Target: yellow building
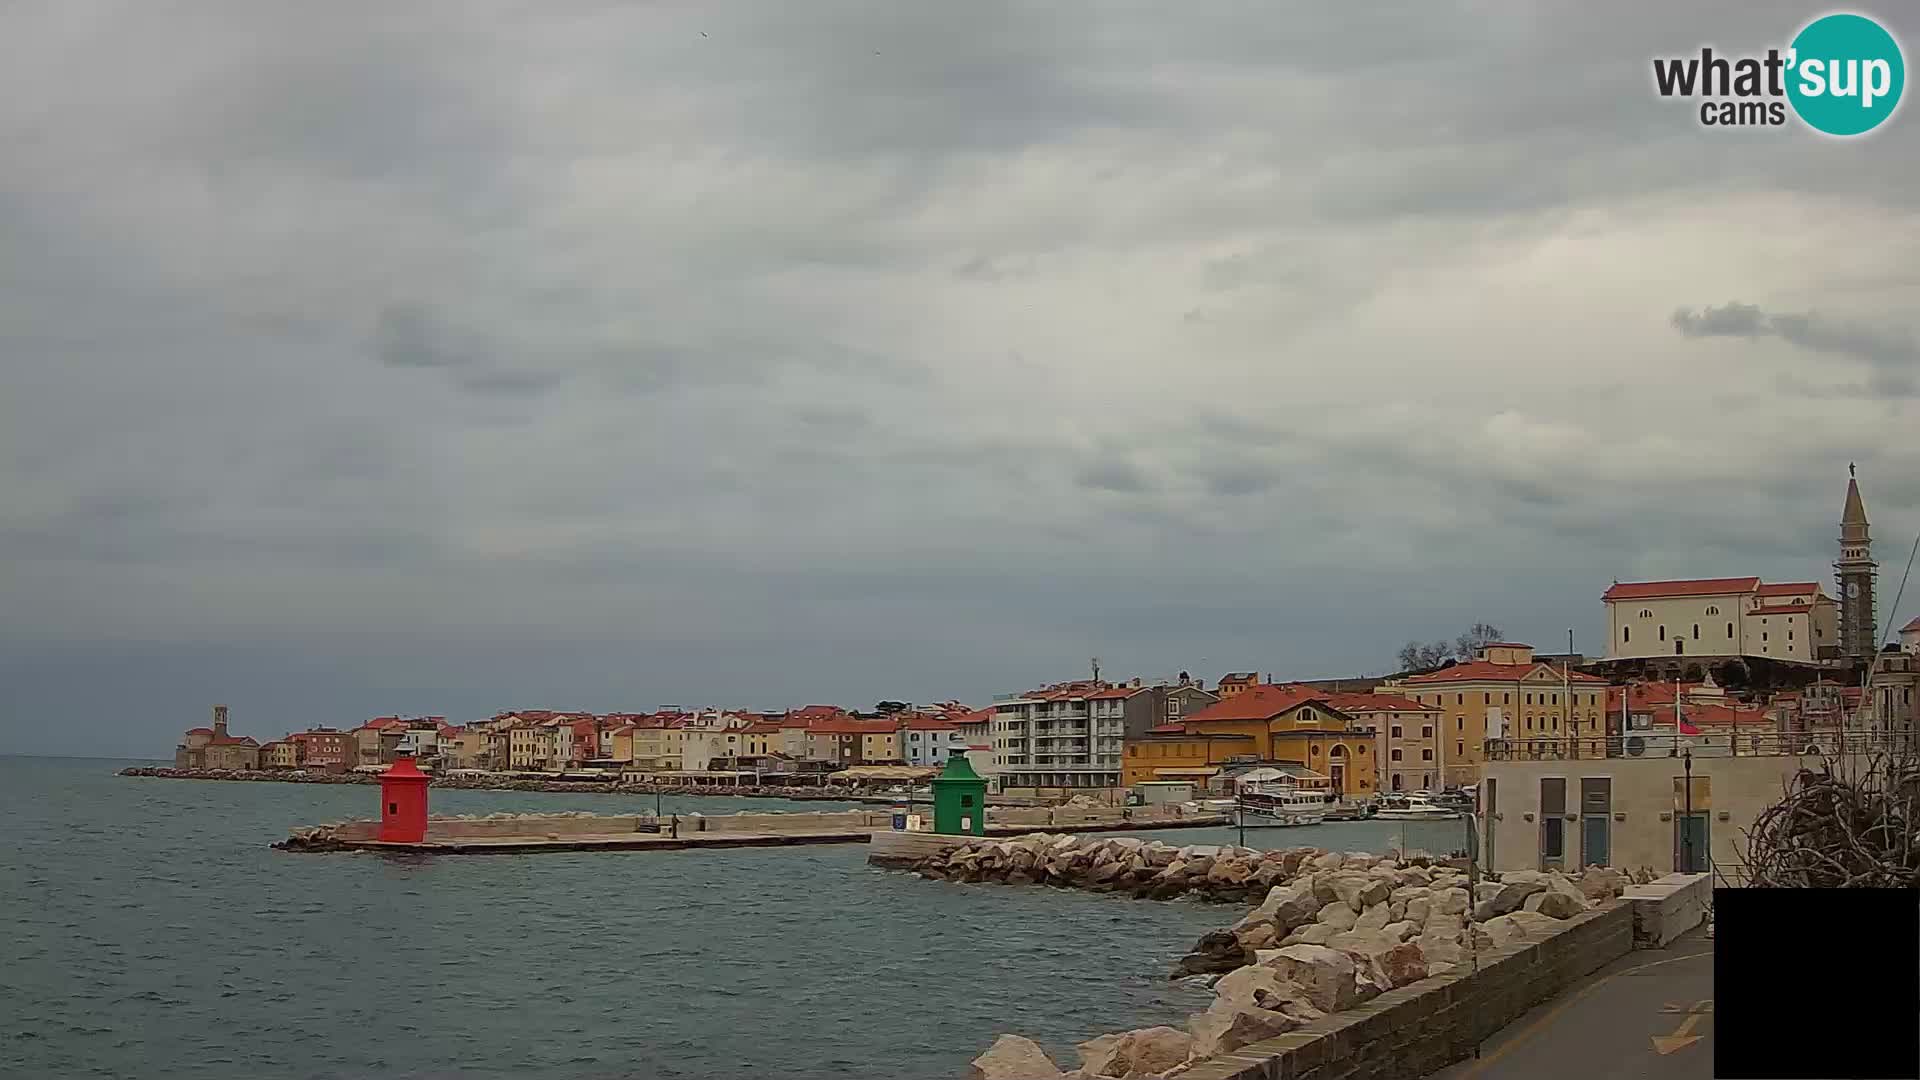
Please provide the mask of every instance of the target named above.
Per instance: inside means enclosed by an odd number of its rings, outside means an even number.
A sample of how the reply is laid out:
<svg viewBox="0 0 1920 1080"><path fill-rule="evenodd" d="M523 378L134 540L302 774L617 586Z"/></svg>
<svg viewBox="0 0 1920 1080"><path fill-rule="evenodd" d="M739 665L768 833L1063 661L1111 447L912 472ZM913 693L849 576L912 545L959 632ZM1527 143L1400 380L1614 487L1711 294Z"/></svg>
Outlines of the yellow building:
<svg viewBox="0 0 1920 1080"><path fill-rule="evenodd" d="M861 733L861 761L865 763L882 763L899 762L904 760L900 752L898 730L893 728L883 731L869 731Z"/></svg>
<svg viewBox="0 0 1920 1080"><path fill-rule="evenodd" d="M1218 783L1228 766L1291 762L1328 777L1334 793L1362 797L1373 795L1377 785L1372 735L1355 725L1354 718L1330 705L1326 694L1309 687L1255 685L1180 720L1151 729L1142 737L1128 740L1123 759L1123 783L1128 786L1155 780L1191 780L1204 787Z"/></svg>
<svg viewBox="0 0 1920 1080"><path fill-rule="evenodd" d="M1534 660L1531 645L1500 643L1483 648L1478 659L1435 672L1386 682L1380 692L1399 694L1442 711L1440 748L1447 786L1477 783L1489 739L1563 745L1582 756L1603 756L1607 680Z"/></svg>

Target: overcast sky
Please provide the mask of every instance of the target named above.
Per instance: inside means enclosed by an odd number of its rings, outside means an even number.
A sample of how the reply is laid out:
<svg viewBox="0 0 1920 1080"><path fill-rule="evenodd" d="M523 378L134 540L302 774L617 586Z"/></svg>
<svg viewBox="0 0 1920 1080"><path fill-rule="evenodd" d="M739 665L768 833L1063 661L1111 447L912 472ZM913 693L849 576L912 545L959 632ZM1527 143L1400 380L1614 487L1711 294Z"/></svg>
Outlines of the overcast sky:
<svg viewBox="0 0 1920 1080"><path fill-rule="evenodd" d="M218 700L255 736L398 711L470 719L511 707L647 710L663 703L759 706L987 697L1082 673L1093 655L1115 676L1256 669L1290 679L1386 671L1399 645L1487 620L1543 648L1602 649L1600 594L1613 579L1744 574L1828 580L1849 460L1858 462L1889 600L1920 520L1920 119L1911 103L1876 135L1842 143L1799 129L1710 130L1651 90L1651 56L1782 46L1813 8L1732 0L1636 20L1594 3L1343 5L968 3L57 3L0 7L0 751L161 755ZM1890 20L1913 53L1920 21Z"/></svg>

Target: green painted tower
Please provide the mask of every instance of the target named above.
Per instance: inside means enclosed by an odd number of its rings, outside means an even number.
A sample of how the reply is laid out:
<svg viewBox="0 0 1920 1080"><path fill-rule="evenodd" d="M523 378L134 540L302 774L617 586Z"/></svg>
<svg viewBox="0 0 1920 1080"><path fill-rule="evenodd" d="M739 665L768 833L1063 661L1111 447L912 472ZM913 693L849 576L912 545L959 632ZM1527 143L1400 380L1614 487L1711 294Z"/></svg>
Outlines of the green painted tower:
<svg viewBox="0 0 1920 1080"><path fill-rule="evenodd" d="M942 774L932 780L934 808L934 832L941 834L961 834L984 835L986 781L973 770L963 750L954 750Z"/></svg>

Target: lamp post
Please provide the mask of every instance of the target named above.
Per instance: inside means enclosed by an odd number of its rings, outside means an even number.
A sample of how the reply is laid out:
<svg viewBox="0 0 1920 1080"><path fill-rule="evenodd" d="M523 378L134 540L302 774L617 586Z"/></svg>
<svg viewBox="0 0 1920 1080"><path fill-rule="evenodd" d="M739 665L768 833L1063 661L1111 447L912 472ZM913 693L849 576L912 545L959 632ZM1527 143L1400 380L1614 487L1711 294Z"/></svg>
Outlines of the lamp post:
<svg viewBox="0 0 1920 1080"><path fill-rule="evenodd" d="M1692 873L1691 840L1692 803L1691 796L1691 750L1689 746L1683 753L1683 763L1685 791L1684 796L1684 817L1681 828L1681 841L1683 864L1681 872Z"/></svg>

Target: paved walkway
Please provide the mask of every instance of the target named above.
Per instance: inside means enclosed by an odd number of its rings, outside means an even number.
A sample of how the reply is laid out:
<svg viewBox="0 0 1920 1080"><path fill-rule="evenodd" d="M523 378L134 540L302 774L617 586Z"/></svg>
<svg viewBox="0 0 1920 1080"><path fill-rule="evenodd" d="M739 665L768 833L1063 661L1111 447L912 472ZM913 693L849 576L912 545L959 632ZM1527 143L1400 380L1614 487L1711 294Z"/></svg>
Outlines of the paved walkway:
<svg viewBox="0 0 1920 1080"><path fill-rule="evenodd" d="M1596 972L1574 988L1532 1009L1483 1045L1480 1058L1466 1060L1433 1075L1435 1080L1528 1080L1544 1077L1564 1077L1574 1080L1702 1080L1712 1077L1713 942L1698 928L1662 950L1635 951Z"/></svg>

